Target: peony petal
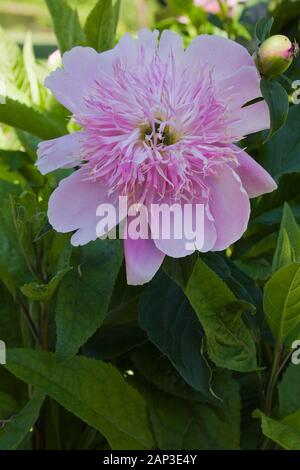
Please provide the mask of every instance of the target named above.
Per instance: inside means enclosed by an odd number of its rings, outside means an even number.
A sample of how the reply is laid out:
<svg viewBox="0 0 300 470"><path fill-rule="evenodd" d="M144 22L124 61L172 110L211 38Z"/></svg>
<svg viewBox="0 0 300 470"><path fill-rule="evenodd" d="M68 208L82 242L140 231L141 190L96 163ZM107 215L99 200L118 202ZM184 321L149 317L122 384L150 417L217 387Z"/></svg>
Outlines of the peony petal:
<svg viewBox="0 0 300 470"><path fill-rule="evenodd" d="M59 168L73 168L81 162L80 151L80 137L84 133L78 132L61 137L42 142L38 145L37 153L38 157L36 164L42 174L46 174Z"/></svg>
<svg viewBox="0 0 300 470"><path fill-rule="evenodd" d="M70 176L61 181L58 187L52 194L49 201L48 212L48 217L50 223L56 231L64 233L76 230L79 230L71 239L72 244L77 245L85 244L97 238L96 230L99 219L96 214L97 209L100 204L108 203L113 204L116 208L116 202L107 195L107 189L97 182L87 180L86 168L82 168L76 171ZM120 222L117 219L116 223Z"/></svg>
<svg viewBox="0 0 300 470"><path fill-rule="evenodd" d="M139 66L144 67L152 61L157 48L158 30L151 31L146 29L142 29L138 34L138 39L133 38L130 33L124 34L117 45L115 49L116 55L121 64L126 68L133 68Z"/></svg>
<svg viewBox="0 0 300 470"><path fill-rule="evenodd" d="M192 69L194 69L202 65L208 64L213 71L213 75L216 80L221 80L236 73L242 66L255 66L253 59L246 48L231 40L217 36L203 34L203 35L196 37L191 43L185 53L185 59Z"/></svg>
<svg viewBox="0 0 300 470"><path fill-rule="evenodd" d="M194 204L192 209L191 216L182 216L182 220L176 219L173 212L170 213L170 237L166 237L169 232L169 217L163 217L152 212L150 223L151 231L154 242L158 249L167 255L176 258L183 257L193 253L196 250L203 252L209 251L214 245L216 240L216 232L212 218L207 212L207 209L203 201L204 207L204 237L203 244L196 246L189 235L196 226L196 205ZM175 233L175 228L177 229L181 228L181 234L180 238L176 238ZM183 214L184 212L183 204L180 208ZM201 239L201 234L203 233L198 232L199 239ZM203 232L203 226L199 229ZM198 224L202 223L200 218Z"/></svg>
<svg viewBox="0 0 300 470"><path fill-rule="evenodd" d="M100 70L111 74L112 68L112 59L115 55L114 50L105 52L100 54L93 49L88 47L74 47L73 49L65 53L62 58L63 68L59 68L48 76L45 81L45 86L49 88L57 99L62 104L73 113L80 113L86 108L85 98L94 82L98 77Z"/></svg>
<svg viewBox="0 0 300 470"><path fill-rule="evenodd" d="M124 244L127 278L128 285L141 285L151 280L159 269L164 259L164 254L156 248L153 240L149 239L145 240L141 239L133 240L129 238L124 240Z"/></svg>
<svg viewBox="0 0 300 470"><path fill-rule="evenodd" d="M169 30L164 30L161 35L159 45L159 55L162 60L167 62L170 57L176 61L176 63L180 62L184 55L184 50L182 38L181 36L174 32Z"/></svg>
<svg viewBox="0 0 300 470"><path fill-rule="evenodd" d="M220 251L227 248L241 237L246 230L250 214L250 203L248 195L242 185L240 178L231 168L225 164L216 167L217 175L207 177L206 182L210 188L210 209L213 217L215 226L217 233L217 239L212 251Z"/></svg>
<svg viewBox="0 0 300 470"><path fill-rule="evenodd" d="M254 99L261 97L260 82L260 77L256 68L252 66L244 66L233 75L219 82L219 91L221 98L228 102L228 107L234 115L235 121L233 121L231 131L231 137L233 141L239 140L246 135L266 129L270 127L270 120L268 107L264 100L249 106L243 107L242 106Z"/></svg>
<svg viewBox="0 0 300 470"><path fill-rule="evenodd" d="M239 175L242 182L243 186L247 192L250 198L257 197L263 194L268 193L274 191L277 187L277 185L269 173L243 150L239 149L238 158L239 166L233 170Z"/></svg>
<svg viewBox="0 0 300 470"><path fill-rule="evenodd" d="M244 136L270 128L270 116L268 107L266 103L263 101L240 109L238 115L240 120L236 124L235 122L232 130L233 136L239 136L239 141L243 135Z"/></svg>
<svg viewBox="0 0 300 470"><path fill-rule="evenodd" d="M219 82L218 84L220 96L227 101L231 109L239 109L248 102L262 96L260 88L260 76L256 68L252 65L242 67L232 75ZM229 97L229 100L226 98Z"/></svg>

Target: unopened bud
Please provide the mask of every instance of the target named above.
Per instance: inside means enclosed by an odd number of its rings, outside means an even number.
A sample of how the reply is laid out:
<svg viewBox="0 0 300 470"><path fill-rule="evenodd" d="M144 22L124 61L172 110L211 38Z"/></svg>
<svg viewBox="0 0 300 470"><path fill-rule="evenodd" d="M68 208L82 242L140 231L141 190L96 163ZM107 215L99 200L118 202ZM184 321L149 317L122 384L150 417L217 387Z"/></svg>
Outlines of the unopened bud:
<svg viewBox="0 0 300 470"><path fill-rule="evenodd" d="M292 43L286 36L280 35L274 35L265 40L260 46L255 55L255 62L261 74L267 77L275 77L283 73L288 69L292 62L294 57L298 56L299 48L296 42Z"/></svg>

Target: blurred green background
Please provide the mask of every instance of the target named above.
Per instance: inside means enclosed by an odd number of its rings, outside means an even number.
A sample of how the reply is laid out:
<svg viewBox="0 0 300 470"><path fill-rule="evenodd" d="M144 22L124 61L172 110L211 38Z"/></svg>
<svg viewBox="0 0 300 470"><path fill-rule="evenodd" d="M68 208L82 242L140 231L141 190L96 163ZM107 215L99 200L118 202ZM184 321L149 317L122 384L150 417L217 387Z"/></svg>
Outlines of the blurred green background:
<svg viewBox="0 0 300 470"><path fill-rule="evenodd" d="M33 40L37 57L44 58L48 56L56 47L56 43L51 23L51 19L45 4L44 0L16 0L12 1L4 0L0 0L0 23L19 44L23 43L27 30L33 31ZM155 14L160 7L159 0L122 0L121 5L121 15L119 25L119 33L126 31L136 31L142 27L149 27L153 22ZM68 3L72 6L77 8L79 13L80 18L83 22L89 12L97 2L97 0L69 0Z"/></svg>

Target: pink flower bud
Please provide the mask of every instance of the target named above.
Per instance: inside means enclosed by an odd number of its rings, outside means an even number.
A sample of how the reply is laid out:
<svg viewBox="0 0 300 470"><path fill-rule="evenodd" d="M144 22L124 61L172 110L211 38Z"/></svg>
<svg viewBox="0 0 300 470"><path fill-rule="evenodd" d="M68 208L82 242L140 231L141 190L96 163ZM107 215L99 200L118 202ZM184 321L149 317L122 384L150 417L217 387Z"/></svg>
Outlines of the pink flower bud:
<svg viewBox="0 0 300 470"><path fill-rule="evenodd" d="M293 43L286 37L282 35L274 35L265 40L260 46L255 56L255 60L258 68L261 74L268 77L275 77L285 72L291 64L294 58L298 53L298 43Z"/></svg>

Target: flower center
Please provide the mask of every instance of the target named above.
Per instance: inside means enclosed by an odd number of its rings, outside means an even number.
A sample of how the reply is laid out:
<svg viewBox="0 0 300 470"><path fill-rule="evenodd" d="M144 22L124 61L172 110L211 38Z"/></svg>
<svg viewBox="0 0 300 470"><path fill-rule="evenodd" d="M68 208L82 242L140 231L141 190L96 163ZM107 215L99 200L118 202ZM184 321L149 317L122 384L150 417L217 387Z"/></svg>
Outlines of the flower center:
<svg viewBox="0 0 300 470"><path fill-rule="evenodd" d="M140 139L148 146L152 148L160 148L169 146L174 144L179 141L179 137L176 133L175 129L169 124L165 122L155 119L152 124L145 124L141 126L140 131Z"/></svg>

